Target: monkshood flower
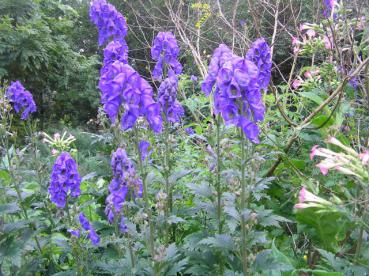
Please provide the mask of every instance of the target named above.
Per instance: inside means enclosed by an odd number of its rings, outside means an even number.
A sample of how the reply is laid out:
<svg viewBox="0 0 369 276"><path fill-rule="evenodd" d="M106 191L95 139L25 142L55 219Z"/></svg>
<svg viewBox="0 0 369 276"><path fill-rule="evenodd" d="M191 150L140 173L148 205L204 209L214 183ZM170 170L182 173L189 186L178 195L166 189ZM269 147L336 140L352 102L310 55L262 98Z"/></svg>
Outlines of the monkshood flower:
<svg viewBox="0 0 369 276"><path fill-rule="evenodd" d="M158 101L160 104L163 112L167 121L172 123L179 122L181 117L184 115L184 110L181 104L178 102L177 97L178 79L176 75L172 74L172 75L165 79L161 84L158 89Z"/></svg>
<svg viewBox="0 0 369 276"><path fill-rule="evenodd" d="M104 68L117 60L120 61L125 64L128 64L128 47L127 43L123 40L119 41L120 40L116 40L109 42L109 43L104 50L104 58L103 62L104 64Z"/></svg>
<svg viewBox="0 0 369 276"><path fill-rule="evenodd" d="M116 61L106 67L99 81L99 87L101 91L101 101L105 111L112 123L114 123L118 115L120 108L123 107L124 113L121 118L121 126L123 130L132 129L139 117L145 117L150 126L154 132L162 132L162 120L160 108L160 104L156 103L153 98L153 92L152 88L147 81L140 76L132 67L120 61Z"/></svg>
<svg viewBox="0 0 369 276"><path fill-rule="evenodd" d="M109 191L110 193L106 200L106 207L105 212L107 216L110 223L114 222L115 218L120 219L119 225L121 232L126 232L126 227L124 221L124 217L122 213L123 205L129 192L132 192L133 197L142 197L142 182L138 175L132 162L128 157L124 149L119 148L112 154L111 165L113 173L113 178L109 186Z"/></svg>
<svg viewBox="0 0 369 276"><path fill-rule="evenodd" d="M80 236L80 231L77 229L68 229L67 232L71 234L71 235L76 237L79 238Z"/></svg>
<svg viewBox="0 0 369 276"><path fill-rule="evenodd" d="M229 61L225 62L218 74L216 81L217 88L214 94L215 111L220 113L225 121L226 125L234 125L241 128L249 140L255 143L259 142L258 137L259 133L259 129L255 122L263 120L265 111L264 105L262 101L262 97L258 83L258 68L249 60L239 57L232 57Z"/></svg>
<svg viewBox="0 0 369 276"><path fill-rule="evenodd" d="M153 74L153 78L157 80L161 80L163 76L163 70L165 65L168 65L170 69L177 75L182 73L182 66L178 60L179 51L180 51L177 41L174 36L171 32L159 32L155 38L151 50L151 56L153 60L157 61L157 62L152 73Z"/></svg>
<svg viewBox="0 0 369 276"><path fill-rule="evenodd" d="M34 101L31 93L24 88L22 84L18 81L16 81L11 83L11 84L6 91L5 95L13 107L16 113L18 113L22 112L21 118L22 120L26 120L29 116L30 113L32 113L36 112L36 105Z"/></svg>
<svg viewBox="0 0 369 276"><path fill-rule="evenodd" d="M99 46L104 44L111 38L122 41L127 34L127 30L128 30L126 21L122 14L116 10L116 8L105 0L93 0L90 4L90 18L93 23L97 26L99 33Z"/></svg>
<svg viewBox="0 0 369 276"><path fill-rule="evenodd" d="M317 144L311 149L310 159L313 159L316 155L324 158L321 162L316 165L320 170L323 175L327 175L329 171L333 169L341 173L348 175L352 175L364 181L369 179L368 165L369 155L367 151L359 154L352 148L347 146L342 143L337 139L333 137L329 137L326 142L330 144L334 145L344 150L344 152L337 152L324 148L320 148Z"/></svg>
<svg viewBox="0 0 369 276"><path fill-rule="evenodd" d="M325 207L332 206L332 203L311 193L312 192L307 191L305 187L304 187L300 190L299 195L299 202L293 206L295 207L293 208L300 209L308 208L312 207L316 207L320 208Z"/></svg>
<svg viewBox="0 0 369 276"><path fill-rule="evenodd" d="M201 87L202 91L208 96L210 95L216 82L216 79L218 75L219 70L220 70L225 62L232 58L233 54L231 50L225 45L224 44L220 44L220 46L216 49L215 49L210 62L208 69L208 74L204 81L202 82Z"/></svg>
<svg viewBox="0 0 369 276"><path fill-rule="evenodd" d="M78 167L74 159L66 152L62 152L58 157L55 162L52 169L50 184L48 190L51 197L51 201L56 204L57 208L64 208L67 200L67 196L78 197L80 194L80 186L81 180L80 176L78 172Z"/></svg>
<svg viewBox="0 0 369 276"><path fill-rule="evenodd" d="M88 238L90 239L93 245L98 245L100 242L100 238L95 231L88 220L82 212L79 215L79 220L80 224L85 231L87 231Z"/></svg>
<svg viewBox="0 0 369 276"><path fill-rule="evenodd" d="M336 18L337 16L337 14L335 14L335 10L337 3L337 1L335 0L323 0L324 2L324 8L323 13L326 18L333 16L333 18Z"/></svg>
<svg viewBox="0 0 369 276"><path fill-rule="evenodd" d="M189 135L194 135L195 134L195 130L194 132L193 128L189 127L185 129L186 133Z"/></svg>
<svg viewBox="0 0 369 276"><path fill-rule="evenodd" d="M142 162L143 161L144 161L151 155L152 151L149 151L150 143L148 141L142 140L139 143L139 148Z"/></svg>
<svg viewBox="0 0 369 276"><path fill-rule="evenodd" d="M252 44L246 55L246 59L250 60L256 65L259 70L259 74L258 79L260 88L266 90L271 78L271 72L272 64L270 47L264 38L259 38Z"/></svg>

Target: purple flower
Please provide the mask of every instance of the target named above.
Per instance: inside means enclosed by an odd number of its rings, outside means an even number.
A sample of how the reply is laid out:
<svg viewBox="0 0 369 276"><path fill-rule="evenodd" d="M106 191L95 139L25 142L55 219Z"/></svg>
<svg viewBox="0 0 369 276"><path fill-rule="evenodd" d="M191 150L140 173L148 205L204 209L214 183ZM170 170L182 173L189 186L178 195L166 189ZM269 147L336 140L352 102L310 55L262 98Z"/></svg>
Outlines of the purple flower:
<svg viewBox="0 0 369 276"><path fill-rule="evenodd" d="M173 74L164 80L161 84L158 90L158 100L160 104L166 119L169 122L179 122L181 117L184 115L184 110L182 106L178 101L176 97L177 95L178 81L177 77Z"/></svg>
<svg viewBox="0 0 369 276"><path fill-rule="evenodd" d="M58 208L64 208L66 204L68 193L73 197L78 197L80 194L80 184L81 180L80 176L78 172L78 167L76 163L69 153L63 151L58 157L55 162L52 169L50 185L48 189L52 202L55 203Z"/></svg>
<svg viewBox="0 0 369 276"><path fill-rule="evenodd" d="M14 82L13 81L6 91L5 95L9 101L12 105L16 113L22 112L21 118L22 120L26 120L29 116L30 113L32 113L36 112L36 105L34 101L31 93L24 88L22 84L18 81Z"/></svg>
<svg viewBox="0 0 369 276"><path fill-rule="evenodd" d="M324 6L323 13L326 18L333 16L333 18L336 18L337 16L334 11L335 7L337 4L336 0L324 0Z"/></svg>
<svg viewBox="0 0 369 276"><path fill-rule="evenodd" d="M103 62L105 67L111 64L116 60L120 61L125 64L128 64L128 47L127 43L123 40L119 41L118 40L114 40L109 43L104 50L104 58Z"/></svg>
<svg viewBox="0 0 369 276"><path fill-rule="evenodd" d="M270 48L264 38L259 38L254 42L250 48L247 53L246 58L254 63L257 67L259 71L259 75L258 79L259 81L259 85L261 89L266 90L271 78L271 71L272 65Z"/></svg>
<svg viewBox="0 0 369 276"><path fill-rule="evenodd" d="M245 58L239 57L233 54L227 46L221 45L215 50L210 63L208 75L202 84L202 90L208 95L215 89L213 94L214 100L214 112L221 115L224 120L226 125L233 125L241 128L248 139L254 143L259 143L258 134L259 136L259 129L255 122L264 120L265 108L262 98L261 89L266 89L270 80L271 70L270 49L264 39L258 39L252 45Z"/></svg>
<svg viewBox="0 0 369 276"><path fill-rule="evenodd" d="M190 127L186 128L185 130L188 135L192 135L195 134L195 131Z"/></svg>
<svg viewBox="0 0 369 276"><path fill-rule="evenodd" d="M143 161L147 159L146 158L150 156L152 152L153 151L149 151L148 148L150 147L150 143L147 141L143 140L139 142L139 148L141 156L141 160Z"/></svg>
<svg viewBox="0 0 369 276"><path fill-rule="evenodd" d="M113 178L109 186L109 191L110 193L106 199L106 205L105 212L107 216L110 223L113 223L116 218L120 219L120 230L125 229L124 224L124 218L122 213L123 205L130 190L134 197L142 197L142 182L137 174L134 166L132 162L128 157L124 149L119 148L112 154L111 165L113 173Z"/></svg>
<svg viewBox="0 0 369 276"><path fill-rule="evenodd" d="M169 66L170 70L174 71L175 74L181 74L182 70L182 66L177 59L179 54L179 47L176 40L174 36L171 32L159 32L155 38L151 50L151 55L153 60L157 61L153 71L153 78L157 80L161 80L163 76L163 70L165 65Z"/></svg>
<svg viewBox="0 0 369 276"><path fill-rule="evenodd" d="M105 67L100 78L99 85L101 92L101 100L105 111L112 123L114 123L119 113L120 108L122 107L124 112L121 118L121 126L124 131L132 128L139 117L145 117L150 126L154 132L162 132L162 118L160 112L160 107L153 99L153 92L152 88L147 81L140 76L132 67L120 61L116 61Z"/></svg>
<svg viewBox="0 0 369 276"><path fill-rule="evenodd" d="M207 96L211 93L216 81L217 76L219 71L225 62L230 59L233 55L231 50L226 46L226 45L222 44L216 49L215 49L210 62L208 69L208 74L204 81L202 82L201 86L202 90Z"/></svg>
<svg viewBox="0 0 369 276"><path fill-rule="evenodd" d="M69 229L67 230L69 234L70 233L73 237L74 236L78 238L80 237L80 231L77 229Z"/></svg>
<svg viewBox="0 0 369 276"><path fill-rule="evenodd" d="M191 75L190 80L194 82L197 82L198 80L198 79L195 75Z"/></svg>
<svg viewBox="0 0 369 276"><path fill-rule="evenodd" d="M91 241L93 245L98 245L100 242L100 238L95 231L88 220L82 212L79 215L79 221L83 229L88 232L88 237Z"/></svg>
<svg viewBox="0 0 369 276"><path fill-rule="evenodd" d="M124 40L124 38L127 34L127 24L125 19L121 13L117 11L115 7L104 0L92 0L90 8L90 18L93 23L97 26L99 33L99 46L103 45L107 41L112 37L115 40Z"/></svg>

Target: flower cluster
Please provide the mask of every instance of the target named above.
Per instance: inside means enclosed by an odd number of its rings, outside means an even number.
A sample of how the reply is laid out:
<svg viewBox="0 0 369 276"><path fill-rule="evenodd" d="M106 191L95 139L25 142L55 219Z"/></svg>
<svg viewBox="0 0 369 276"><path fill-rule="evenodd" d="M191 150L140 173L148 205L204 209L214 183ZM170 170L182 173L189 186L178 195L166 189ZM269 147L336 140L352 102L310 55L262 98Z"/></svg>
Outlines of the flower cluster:
<svg viewBox="0 0 369 276"><path fill-rule="evenodd" d="M299 209L303 209L313 207L319 208L331 206L333 204L332 203L311 193L312 192L307 191L305 187L304 187L300 190L299 195L299 203L295 204L294 208Z"/></svg>
<svg viewBox="0 0 369 276"><path fill-rule="evenodd" d="M125 202L128 192L132 191L134 197L142 197L142 181L137 174L134 166L132 162L128 157L124 149L119 148L112 154L111 165L113 173L113 178L109 186L109 191L110 193L106 200L106 207L105 212L107 216L110 223L113 223L115 218L116 217L120 218L119 227L122 233L127 231L124 221L124 217L121 213L123 207L123 203Z"/></svg>
<svg viewBox="0 0 369 276"><path fill-rule="evenodd" d="M343 144L337 139L333 137L328 137L327 143L334 145L344 150L344 152L336 152L325 148L321 148L317 145L314 146L311 151L310 157L311 161L315 156L325 157L326 158L316 165L320 170L323 175L327 175L329 170L334 169L337 171L347 175L353 175L362 180L368 180L369 178L368 168L369 162L369 150L359 154L351 148Z"/></svg>
<svg viewBox="0 0 369 276"><path fill-rule="evenodd" d="M36 110L36 105L34 101L31 93L24 88L22 84L18 81L14 82L12 82L10 86L8 88L5 94L7 98L12 105L16 113L22 112L21 118L22 120L26 120L29 116L30 113L34 113Z"/></svg>
<svg viewBox="0 0 369 276"><path fill-rule="evenodd" d="M208 96L215 85L214 98L214 110L216 114L220 113L227 125L234 125L241 128L249 140L258 144L259 129L255 122L264 120L265 107L262 101L261 89L266 89L270 79L271 69L270 51L269 47L263 39L259 39L252 45L245 59L232 54L231 50L226 45L221 45L215 50L209 66L209 72L207 77L202 84L202 89Z"/></svg>
<svg viewBox="0 0 369 276"><path fill-rule="evenodd" d="M153 100L153 93L152 88L147 81L142 78L132 67L120 61L116 61L108 66L100 78L99 85L102 95L102 101L105 111L114 124L121 106L125 109L121 119L121 126L124 131L132 128L139 117L145 117L154 132L161 132L162 128L162 118L160 112L160 105Z"/></svg>
<svg viewBox="0 0 369 276"><path fill-rule="evenodd" d="M153 59L157 62L152 73L155 80L162 80L164 66L168 65L172 71L176 74L181 74L182 70L182 66L178 60L179 51L179 47L176 40L174 36L171 32L159 32L153 42L153 45L151 49L151 55Z"/></svg>
<svg viewBox="0 0 369 276"><path fill-rule="evenodd" d="M122 14L117 11L115 7L104 0L92 0L90 8L90 18L93 23L97 26L99 33L99 47L108 41L112 36L114 40L123 40L126 35L128 30L126 21Z"/></svg>
<svg viewBox="0 0 369 276"><path fill-rule="evenodd" d="M93 245L98 245L100 242L100 238L95 231L86 217L83 213L80 213L79 216L79 221L83 229L88 232L88 237L91 241ZM71 234L77 236L75 237L79 237L80 233L74 230L74 232L71 231Z"/></svg>
<svg viewBox="0 0 369 276"><path fill-rule="evenodd" d="M125 64L128 64L128 47L127 43L123 40L119 41L120 40L114 40L109 43L104 50L104 57L103 64L104 64L103 68L106 68L117 60Z"/></svg>
<svg viewBox="0 0 369 276"><path fill-rule="evenodd" d="M220 70L225 62L233 57L233 54L231 50L225 45L224 44L220 44L218 48L214 50L208 69L208 74L205 80L202 82L201 87L202 91L208 96L210 95L216 82L216 79L218 75L219 70Z"/></svg>
<svg viewBox="0 0 369 276"><path fill-rule="evenodd" d="M73 197L78 197L80 194L80 186L81 180L80 176L78 172L78 167L74 159L66 152L62 152L58 157L55 162L52 169L51 178L50 184L48 190L51 197L51 201L56 204L57 208L64 208L66 204L68 193Z"/></svg>
<svg viewBox="0 0 369 276"><path fill-rule="evenodd" d="M258 67L259 73L258 79L260 88L266 90L271 78L271 71L272 65L270 48L264 38L259 38L253 43L251 47L248 51L245 58L251 61Z"/></svg>
<svg viewBox="0 0 369 276"><path fill-rule="evenodd" d="M181 117L184 115L184 110L182 106L178 101L176 97L177 96L178 80L176 75L173 74L167 78L163 81L159 87L158 92L158 102L160 103L162 110L165 115L166 120L173 123L175 122L179 122Z"/></svg>

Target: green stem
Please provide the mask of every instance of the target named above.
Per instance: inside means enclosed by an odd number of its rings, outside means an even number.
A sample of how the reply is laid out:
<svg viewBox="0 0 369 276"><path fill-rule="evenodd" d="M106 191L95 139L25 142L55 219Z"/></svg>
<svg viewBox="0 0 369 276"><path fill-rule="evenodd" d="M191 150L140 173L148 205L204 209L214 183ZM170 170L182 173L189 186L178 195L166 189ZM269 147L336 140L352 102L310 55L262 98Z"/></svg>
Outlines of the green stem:
<svg viewBox="0 0 369 276"><path fill-rule="evenodd" d="M217 146L216 144L217 162L217 171L216 176L217 176L216 180L217 200L217 210L218 230L218 234L221 234L222 232L221 210L221 198L222 194L221 183L221 168L220 147L220 129L219 114L216 119L216 140Z"/></svg>
<svg viewBox="0 0 369 276"><path fill-rule="evenodd" d="M240 130L241 148L241 236L242 234L241 241L242 243L241 248L242 264L244 276L248 275L247 273L248 269L247 258L246 237L246 229L244 213L246 205L246 189L245 168L245 162L246 158L245 153L245 139L244 134L242 130Z"/></svg>
<svg viewBox="0 0 369 276"><path fill-rule="evenodd" d="M148 216L149 232L149 245L151 257L153 261L154 262L155 251L154 242L154 230L152 222L152 214L149 201L147 185L146 180L146 172L145 172L141 156L141 153L139 147L139 138L137 129L135 126L134 131L134 135L137 153L138 155L138 164L140 173L142 180L143 187L144 209ZM156 267L155 262L154 265L155 275L159 275L157 271L156 272Z"/></svg>

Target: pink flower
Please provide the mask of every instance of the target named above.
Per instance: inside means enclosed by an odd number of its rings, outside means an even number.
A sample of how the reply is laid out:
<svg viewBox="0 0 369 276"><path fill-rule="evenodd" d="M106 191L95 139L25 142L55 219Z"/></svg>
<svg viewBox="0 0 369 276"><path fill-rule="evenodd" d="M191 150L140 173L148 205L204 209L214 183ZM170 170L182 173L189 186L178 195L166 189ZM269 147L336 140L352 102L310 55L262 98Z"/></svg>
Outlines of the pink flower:
<svg viewBox="0 0 369 276"><path fill-rule="evenodd" d="M328 201L324 200L324 199L319 197L308 191L306 191L308 190L304 187L303 186L299 193L299 198L298 196L299 202L296 204L295 204L294 208L299 209L311 207L318 207L322 205L328 205L332 204Z"/></svg>
<svg viewBox="0 0 369 276"><path fill-rule="evenodd" d="M329 159L327 158L316 165L316 167L318 167L323 175L327 175L329 170L338 166L340 164L333 161L335 160Z"/></svg>
<svg viewBox="0 0 369 276"><path fill-rule="evenodd" d="M356 151L349 147L344 145L344 144L334 137L330 136L329 138L328 136L327 143L329 143L335 145L343 149L350 154L357 157L358 155L358 153Z"/></svg>
<svg viewBox="0 0 369 276"><path fill-rule="evenodd" d="M297 45L301 43L298 39L297 37L293 36L292 37L292 45L295 45L293 46Z"/></svg>
<svg viewBox="0 0 369 276"><path fill-rule="evenodd" d="M294 88L295 90L299 88L300 87L302 82L298 79L295 79L292 83L293 90Z"/></svg>
<svg viewBox="0 0 369 276"><path fill-rule="evenodd" d="M369 150L366 150L366 151L360 154L359 153L359 157L361 160L363 165L368 165L369 163Z"/></svg>
<svg viewBox="0 0 369 276"><path fill-rule="evenodd" d="M332 41L331 40L328 36L324 36L323 38L324 44L326 49L329 50L333 49Z"/></svg>
<svg viewBox="0 0 369 276"><path fill-rule="evenodd" d="M56 140L60 139L60 133L55 133L53 137L54 137L55 141Z"/></svg>
<svg viewBox="0 0 369 276"><path fill-rule="evenodd" d="M301 24L299 28L300 32L301 32L309 28L308 24L306 23L302 23L304 24Z"/></svg>
<svg viewBox="0 0 369 276"><path fill-rule="evenodd" d="M310 71L306 71L304 74L304 77L307 78L312 78L312 75Z"/></svg>
<svg viewBox="0 0 369 276"><path fill-rule="evenodd" d="M306 33L309 38L312 38L316 36L316 32L314 30L310 29L309 29Z"/></svg>
<svg viewBox="0 0 369 276"><path fill-rule="evenodd" d="M59 151L53 148L51 151L51 154L54 156L58 154L59 152Z"/></svg>
<svg viewBox="0 0 369 276"><path fill-rule="evenodd" d="M313 160L314 156L317 154L317 150L319 146L318 145L314 145L312 149L311 148L310 156L310 160Z"/></svg>

